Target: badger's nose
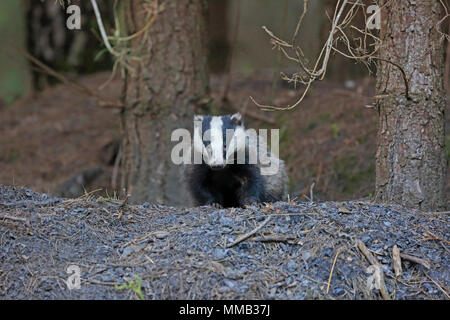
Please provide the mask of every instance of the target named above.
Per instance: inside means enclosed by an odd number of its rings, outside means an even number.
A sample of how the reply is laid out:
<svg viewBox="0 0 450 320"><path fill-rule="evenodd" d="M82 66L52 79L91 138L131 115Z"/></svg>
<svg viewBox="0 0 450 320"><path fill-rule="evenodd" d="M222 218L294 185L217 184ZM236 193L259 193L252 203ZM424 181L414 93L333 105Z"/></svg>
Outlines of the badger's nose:
<svg viewBox="0 0 450 320"><path fill-rule="evenodd" d="M224 168L225 167L225 163L221 163L215 162L217 163L212 163L210 167L211 167L212 170L220 170Z"/></svg>

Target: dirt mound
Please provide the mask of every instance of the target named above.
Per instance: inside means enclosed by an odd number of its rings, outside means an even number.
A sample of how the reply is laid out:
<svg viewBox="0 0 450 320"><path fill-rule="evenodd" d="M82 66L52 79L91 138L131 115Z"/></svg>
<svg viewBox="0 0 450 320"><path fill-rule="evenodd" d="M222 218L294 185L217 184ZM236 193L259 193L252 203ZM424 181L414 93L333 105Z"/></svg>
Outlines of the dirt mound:
<svg viewBox="0 0 450 320"><path fill-rule="evenodd" d="M117 199L97 198L87 195L81 198L66 200L21 188L0 186L0 299L127 299L132 298L155 299L381 299L380 292L377 288L377 275L356 245L358 239L369 249L383 270L386 289L393 299L447 299L450 282L448 236L449 215L442 213L423 213L396 206L386 206L357 201L341 203L282 202L266 206L253 206L243 209L219 209L211 207L177 208L146 204L133 206ZM392 250L396 244L402 255L402 276L396 277L393 270ZM80 288L69 290L66 281L73 275L70 266L74 266L80 270ZM402 254L408 254L420 259L413 262ZM259 227L253 235L248 233Z"/></svg>

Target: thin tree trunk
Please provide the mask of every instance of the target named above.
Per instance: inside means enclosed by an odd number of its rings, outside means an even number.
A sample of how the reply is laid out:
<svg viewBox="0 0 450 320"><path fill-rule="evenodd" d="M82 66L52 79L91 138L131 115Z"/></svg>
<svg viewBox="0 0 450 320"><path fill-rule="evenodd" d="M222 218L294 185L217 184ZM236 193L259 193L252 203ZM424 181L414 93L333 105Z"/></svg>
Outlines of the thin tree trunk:
<svg viewBox="0 0 450 320"><path fill-rule="evenodd" d="M124 95L127 106L122 116L123 136L122 184L131 195L131 200L135 202L147 201L175 205L189 205L187 194L181 183L182 168L173 164L170 157L173 144L170 139L172 131L177 128L191 128L194 111L194 105L208 94L207 50L206 41L206 2L202 0L183 1L159 1L163 8L150 28L147 37L140 36L132 41L132 49L142 48L140 55L143 59L143 67L139 64L133 65L137 70L136 77L128 73L124 88ZM142 29L147 23L145 6L150 4L143 0L131 0L124 7L130 34Z"/></svg>
<svg viewBox="0 0 450 320"><path fill-rule="evenodd" d="M383 0L381 36L383 43L380 52L381 59L393 62L380 61L377 79L377 94L384 97L379 99L377 107L379 112L378 142L376 160L376 200L380 202L396 203L425 210L436 210L444 204L444 190L446 177L445 139L444 114L446 98L443 80L444 64L444 46L434 25L443 17L443 9L439 1L433 0L412 1L406 0ZM408 79L406 87L401 70L395 64L401 67ZM405 97L408 90L409 98Z"/></svg>

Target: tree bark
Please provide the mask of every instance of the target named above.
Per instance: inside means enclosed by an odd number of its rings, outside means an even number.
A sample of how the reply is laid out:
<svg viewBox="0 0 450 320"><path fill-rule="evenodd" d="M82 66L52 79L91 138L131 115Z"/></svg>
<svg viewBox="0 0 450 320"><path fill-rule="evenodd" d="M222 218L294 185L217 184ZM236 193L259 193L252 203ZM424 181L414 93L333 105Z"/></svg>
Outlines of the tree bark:
<svg viewBox="0 0 450 320"><path fill-rule="evenodd" d="M444 46L435 26L443 16L443 8L439 1L433 0L412 1L406 0L383 0L381 35L383 43L380 49L380 61L377 77L377 91L379 98L377 105L379 114L378 136L376 160L376 201L381 202L395 203L424 210L435 210L444 205L444 191L446 175L444 111L447 100L443 81L444 63ZM404 76L408 79L405 86Z"/></svg>
<svg viewBox="0 0 450 320"><path fill-rule="evenodd" d="M142 64L137 63L133 66L137 71L135 75L127 74L123 93L127 106L122 115L122 123L123 133L121 171L122 175L122 184L131 195L131 201L136 202L146 201L174 205L188 205L188 196L181 183L183 167L172 164L171 149L175 143L171 143L171 134L174 129L181 128L191 129L193 121L194 107L207 95L209 82L207 66L206 23L206 1L200 0L178 1L159 1L161 11L154 22L150 27L147 35L140 36L132 41L131 46L135 52L139 52L143 60ZM125 12L129 34L140 31L147 23L145 6L150 4L143 0L125 1Z"/></svg>

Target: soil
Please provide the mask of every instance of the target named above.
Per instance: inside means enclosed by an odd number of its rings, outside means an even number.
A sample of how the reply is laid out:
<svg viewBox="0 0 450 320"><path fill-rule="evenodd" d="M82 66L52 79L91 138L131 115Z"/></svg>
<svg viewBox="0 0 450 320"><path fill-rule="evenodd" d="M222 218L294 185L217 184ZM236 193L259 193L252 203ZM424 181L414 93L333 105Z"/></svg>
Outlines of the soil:
<svg viewBox="0 0 450 320"><path fill-rule="evenodd" d="M374 285L376 277L368 262L356 245L359 240L370 250L384 274L385 287L391 299L449 299L450 273L449 231L450 217L445 213L424 213L392 205L381 205L363 201L339 202L291 202L242 208L220 209L214 207L178 208L147 204L129 205L123 200L86 195L77 199L63 199L22 188L0 186L0 299L381 299L380 290ZM394 275L392 253L395 244L401 252L423 259L419 264L402 258L402 275ZM80 270L80 286L70 290L66 282L72 276L71 265ZM250 235L245 240L237 241L245 234ZM253 235L248 232L259 228Z"/></svg>
<svg viewBox="0 0 450 320"><path fill-rule="evenodd" d="M228 96L231 108L221 107L221 98L226 78L215 74L211 78L211 89L214 100L213 109L220 114L239 110L245 114L246 126L252 128L280 128L281 143L280 152L287 165L290 181L290 191L291 199L309 200L311 186L314 182L313 194L316 200L331 200L338 201L373 197L374 192L377 113L373 106L373 78L343 82L324 81L315 84L301 105L292 111L267 113L259 110L248 98L252 95L258 102L286 105L295 101L301 93L285 83L273 81L279 77L272 71L261 71L248 75L233 75ZM68 197L77 197L84 193L101 188L104 195L123 194L119 185L113 183L113 170L121 135L118 111L97 107L95 99L78 93L63 85L56 85L22 100L9 107L0 106L0 184L25 186L37 191ZM76 79L90 88L97 88L108 79L109 73L100 73ZM121 91L121 79L115 79L103 89L102 94L112 100L118 99ZM450 106L447 106L447 129L450 130ZM450 195L450 175L447 175L447 200ZM269 122L261 121L255 118L254 113L259 117L268 118ZM121 181L116 175L115 181Z"/></svg>

